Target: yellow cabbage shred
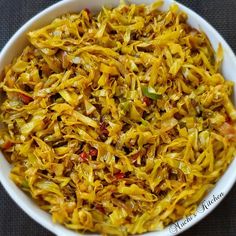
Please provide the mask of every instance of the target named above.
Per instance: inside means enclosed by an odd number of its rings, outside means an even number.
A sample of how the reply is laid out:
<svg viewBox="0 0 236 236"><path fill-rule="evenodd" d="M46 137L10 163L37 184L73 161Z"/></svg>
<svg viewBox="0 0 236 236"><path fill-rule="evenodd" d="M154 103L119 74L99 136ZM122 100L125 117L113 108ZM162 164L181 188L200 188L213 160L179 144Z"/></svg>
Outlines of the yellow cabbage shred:
<svg viewBox="0 0 236 236"><path fill-rule="evenodd" d="M22 54L6 67L0 82L0 87L3 99L0 112L1 125L0 136L0 146L12 166L11 177L18 186L31 195L41 208L49 212L54 220L71 229L82 232L97 232L103 235L120 235L137 234L161 229L189 214L193 213L200 201L213 187L232 160L235 153L236 131L236 109L230 98L232 93L233 83L225 80L221 72L221 63L223 59L223 49L221 45L215 53L206 35L188 25L186 14L173 5L166 13L159 10L164 1L158 1L150 6L121 3L118 7L111 9L104 7L99 13L94 15L87 9L80 12L63 15L45 27L28 33L29 45L23 50Z"/></svg>

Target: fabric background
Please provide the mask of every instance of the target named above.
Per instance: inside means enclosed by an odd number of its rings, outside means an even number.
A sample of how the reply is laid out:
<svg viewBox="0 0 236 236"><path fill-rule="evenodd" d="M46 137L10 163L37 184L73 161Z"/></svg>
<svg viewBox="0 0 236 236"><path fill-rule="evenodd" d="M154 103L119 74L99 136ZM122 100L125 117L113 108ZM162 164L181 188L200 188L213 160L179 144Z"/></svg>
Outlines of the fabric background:
<svg viewBox="0 0 236 236"><path fill-rule="evenodd" d="M221 33L231 46L236 53L236 28L235 24L236 20L236 0L180 0L178 1L185 4L194 10L206 19ZM182 234L184 236L236 236L236 186L232 190L219 206L208 216L194 227ZM34 15L48 6L56 2L56 0L0 0L0 49L1 49L17 29ZM10 198L0 184L0 236L52 236L52 234L29 218Z"/></svg>

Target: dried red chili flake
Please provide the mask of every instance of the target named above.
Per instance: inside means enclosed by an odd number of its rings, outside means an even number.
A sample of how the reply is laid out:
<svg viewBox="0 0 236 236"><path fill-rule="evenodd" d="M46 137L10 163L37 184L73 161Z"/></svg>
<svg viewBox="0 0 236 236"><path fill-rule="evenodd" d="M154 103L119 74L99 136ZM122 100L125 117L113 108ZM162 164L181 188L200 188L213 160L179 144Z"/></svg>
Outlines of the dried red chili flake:
<svg viewBox="0 0 236 236"><path fill-rule="evenodd" d="M152 100L149 98L145 96L143 99L143 102L148 106L150 106L152 104Z"/></svg>
<svg viewBox="0 0 236 236"><path fill-rule="evenodd" d="M88 154L87 153L83 151L80 155L81 159L86 162L88 161Z"/></svg>
<svg viewBox="0 0 236 236"><path fill-rule="evenodd" d="M8 141L4 143L2 147L3 150L7 150L11 148L13 145L14 144L10 141Z"/></svg>
<svg viewBox="0 0 236 236"><path fill-rule="evenodd" d="M96 157L98 153L97 149L95 148L91 148L89 151L89 155L92 157Z"/></svg>
<svg viewBox="0 0 236 236"><path fill-rule="evenodd" d="M19 93L19 97L22 102L27 105L28 104L32 101L34 100L31 98L31 97L21 93Z"/></svg>
<svg viewBox="0 0 236 236"><path fill-rule="evenodd" d="M114 175L114 176L116 179L117 180L123 179L125 177L125 173L119 172Z"/></svg>

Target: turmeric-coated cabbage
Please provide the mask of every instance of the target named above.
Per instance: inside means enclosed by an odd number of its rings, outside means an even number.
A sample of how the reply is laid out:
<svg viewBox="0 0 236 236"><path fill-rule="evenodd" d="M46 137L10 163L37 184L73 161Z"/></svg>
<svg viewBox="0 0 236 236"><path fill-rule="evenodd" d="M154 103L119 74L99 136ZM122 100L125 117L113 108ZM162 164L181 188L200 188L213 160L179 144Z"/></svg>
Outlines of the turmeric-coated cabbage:
<svg viewBox="0 0 236 236"><path fill-rule="evenodd" d="M158 10L163 2L159 1L149 6L122 3L114 9L103 8L100 13L93 16L87 8L78 13L68 14L56 19L50 24L40 29L28 33L29 44L18 58L6 67L0 82L2 97L0 116L1 120L0 145L12 167L10 176L15 183L32 197L40 207L51 214L54 222L58 222L71 229L82 232L98 232L104 235L120 235L137 234L162 229L171 223L194 212L198 204L211 189L230 163L235 153L236 131L236 110L230 99L233 83L225 80L220 71L223 58L223 49L220 44L216 53L205 34L187 25L187 16L174 5L165 13Z"/></svg>

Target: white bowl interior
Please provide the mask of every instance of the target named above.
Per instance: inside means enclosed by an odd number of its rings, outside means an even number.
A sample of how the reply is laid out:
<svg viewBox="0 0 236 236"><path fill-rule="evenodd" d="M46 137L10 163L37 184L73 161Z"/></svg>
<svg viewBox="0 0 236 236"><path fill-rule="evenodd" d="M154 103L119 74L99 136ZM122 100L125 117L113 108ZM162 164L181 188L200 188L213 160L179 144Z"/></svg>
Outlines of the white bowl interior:
<svg viewBox="0 0 236 236"><path fill-rule="evenodd" d="M100 1L89 0L85 1L81 0L64 0L48 8L34 17L29 21L20 29L14 35L0 53L0 71L2 71L5 65L9 64L23 49L27 44L26 33L34 29L36 29L47 24L56 17L69 12L76 12L86 8L90 9L93 13L99 11L103 5L108 6L115 6L119 4L119 0L98 0ZM49 214L38 208L36 204L9 179L9 174L11 167L0 152L0 164L1 168L0 175L0 181L10 196L26 213L36 221L49 230L54 233L61 236L77 236L80 234L67 229L60 225L53 223ZM214 196L218 196L221 194L220 198L209 206L208 209L202 210L201 205L198 212L198 213L189 220L183 219L178 222L180 224L174 224L159 232L152 232L145 234L149 236L160 236L175 235L189 228L203 218L212 211L229 191L233 185L236 179L236 160L234 160L214 188L203 201L204 202L211 201ZM236 81L235 73L236 63L236 59L234 53L219 33L202 18L191 10L178 3L180 9L186 12L189 17L188 23L194 27L205 32L209 38L215 50L216 50L220 42L222 44L224 51L224 59L222 67L222 72L227 80ZM132 0L128 2L137 4L144 3L148 4L152 2L152 0ZM167 10L170 5L175 1L171 0L166 0L162 10ZM234 101L236 101L236 88L234 88Z"/></svg>

